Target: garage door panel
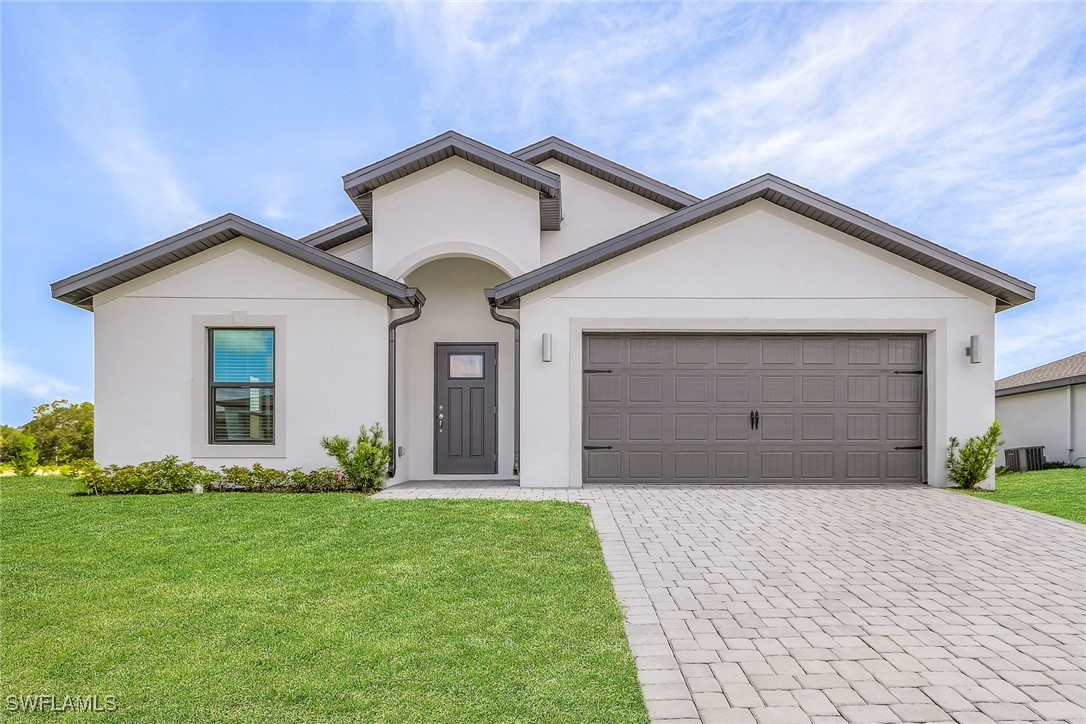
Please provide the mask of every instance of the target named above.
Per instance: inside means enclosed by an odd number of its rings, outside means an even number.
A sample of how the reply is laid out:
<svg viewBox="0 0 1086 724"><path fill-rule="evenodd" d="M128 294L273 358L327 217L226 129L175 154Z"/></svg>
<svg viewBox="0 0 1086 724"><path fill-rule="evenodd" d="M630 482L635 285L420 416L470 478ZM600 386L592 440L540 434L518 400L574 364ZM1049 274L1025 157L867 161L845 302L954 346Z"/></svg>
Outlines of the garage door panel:
<svg viewBox="0 0 1086 724"><path fill-rule="evenodd" d="M585 482L919 482L923 476L923 339L920 335L771 335L585 334L584 415L585 447Z"/></svg>
<svg viewBox="0 0 1086 724"><path fill-rule="evenodd" d="M628 381L628 402L633 403L658 403L663 402L664 377L660 375L640 375L630 374Z"/></svg>

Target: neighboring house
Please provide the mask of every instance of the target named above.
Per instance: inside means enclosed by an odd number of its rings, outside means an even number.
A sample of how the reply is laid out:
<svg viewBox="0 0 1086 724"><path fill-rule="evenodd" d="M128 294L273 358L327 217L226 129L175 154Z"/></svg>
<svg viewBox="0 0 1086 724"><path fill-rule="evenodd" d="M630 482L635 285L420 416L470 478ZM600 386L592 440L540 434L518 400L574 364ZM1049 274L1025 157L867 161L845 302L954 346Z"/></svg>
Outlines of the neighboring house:
<svg viewBox="0 0 1086 724"><path fill-rule="evenodd" d="M360 213L297 240L229 214L53 284L53 297L95 312L96 453L103 463L133 462L174 454L210 465L238 463L310 467L329 464L318 439L380 420L398 449L392 481L463 478L518 479L525 486L578 486L586 482L924 482L943 486L946 438L981 433L992 420L994 314L1034 299L1033 286L770 174L702 200L554 137L510 154L450 131L345 176L344 189ZM976 335L973 359L964 351Z"/></svg>
<svg viewBox="0 0 1086 724"><path fill-rule="evenodd" d="M1086 351L997 380L995 396L996 417L1000 421L1006 448L1044 446L1045 458L1050 461L1068 462L1079 466L1086 465Z"/></svg>

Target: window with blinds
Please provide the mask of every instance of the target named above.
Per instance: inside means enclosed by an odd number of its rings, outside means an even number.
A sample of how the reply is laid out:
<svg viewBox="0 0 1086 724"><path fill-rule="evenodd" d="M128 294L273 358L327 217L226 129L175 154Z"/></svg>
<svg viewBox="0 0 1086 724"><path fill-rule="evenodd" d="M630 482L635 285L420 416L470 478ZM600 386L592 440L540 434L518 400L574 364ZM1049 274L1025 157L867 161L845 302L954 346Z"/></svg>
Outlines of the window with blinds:
<svg viewBox="0 0 1086 724"><path fill-rule="evenodd" d="M211 444L274 444L274 405L275 389L274 348L274 329L245 328L241 329L209 329L209 436Z"/></svg>

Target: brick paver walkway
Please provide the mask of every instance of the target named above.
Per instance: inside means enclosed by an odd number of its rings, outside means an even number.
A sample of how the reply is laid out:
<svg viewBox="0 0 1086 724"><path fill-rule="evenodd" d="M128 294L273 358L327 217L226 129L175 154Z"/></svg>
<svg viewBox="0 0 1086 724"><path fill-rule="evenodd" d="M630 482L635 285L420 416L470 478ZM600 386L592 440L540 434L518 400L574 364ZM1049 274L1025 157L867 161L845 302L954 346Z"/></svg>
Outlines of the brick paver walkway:
<svg viewBox="0 0 1086 724"><path fill-rule="evenodd" d="M482 497L567 500L589 504L626 618L626 627L650 714L657 721L790 723L795 722L929 722L1086 721L1086 526L961 495L922 487L855 488L691 487L588 487L578 490L530 490L508 485L466 484L407 484L382 492L380 497Z"/></svg>

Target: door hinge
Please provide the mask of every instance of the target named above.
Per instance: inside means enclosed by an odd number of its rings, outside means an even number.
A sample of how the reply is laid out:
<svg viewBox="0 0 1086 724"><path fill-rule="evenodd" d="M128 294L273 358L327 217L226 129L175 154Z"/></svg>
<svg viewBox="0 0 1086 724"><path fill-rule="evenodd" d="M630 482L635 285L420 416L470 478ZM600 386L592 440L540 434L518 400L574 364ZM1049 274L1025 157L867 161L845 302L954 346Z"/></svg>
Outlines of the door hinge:
<svg viewBox="0 0 1086 724"><path fill-rule="evenodd" d="M899 375L907 374L912 375L923 375L923 370L908 371L896 370L892 374Z"/></svg>
<svg viewBox="0 0 1086 724"><path fill-rule="evenodd" d="M609 369L584 369L583 372L585 374L609 374L613 373L613 370Z"/></svg>
<svg viewBox="0 0 1086 724"><path fill-rule="evenodd" d="M914 446L895 446L893 450L922 450L924 446L918 445Z"/></svg>
<svg viewBox="0 0 1086 724"><path fill-rule="evenodd" d="M587 445L582 449L587 450L610 450L614 448L609 445L605 446Z"/></svg>

